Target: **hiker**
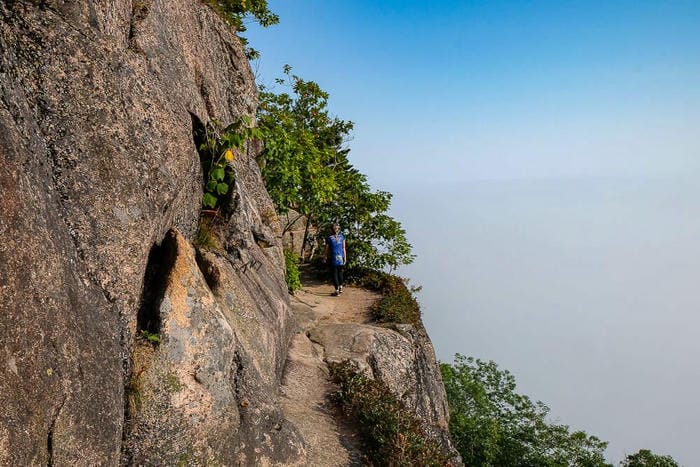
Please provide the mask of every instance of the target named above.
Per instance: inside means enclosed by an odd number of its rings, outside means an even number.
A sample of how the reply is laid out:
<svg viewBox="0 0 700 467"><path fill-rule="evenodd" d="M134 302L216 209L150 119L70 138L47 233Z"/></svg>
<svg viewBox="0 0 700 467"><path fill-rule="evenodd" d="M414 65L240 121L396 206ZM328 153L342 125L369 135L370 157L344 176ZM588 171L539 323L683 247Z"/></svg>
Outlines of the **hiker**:
<svg viewBox="0 0 700 467"><path fill-rule="evenodd" d="M332 234L327 238L324 256L324 261L330 266L335 291L333 295L338 295L342 293L344 279L343 276L343 269L347 259L345 239L340 230L339 224L335 223L332 226Z"/></svg>

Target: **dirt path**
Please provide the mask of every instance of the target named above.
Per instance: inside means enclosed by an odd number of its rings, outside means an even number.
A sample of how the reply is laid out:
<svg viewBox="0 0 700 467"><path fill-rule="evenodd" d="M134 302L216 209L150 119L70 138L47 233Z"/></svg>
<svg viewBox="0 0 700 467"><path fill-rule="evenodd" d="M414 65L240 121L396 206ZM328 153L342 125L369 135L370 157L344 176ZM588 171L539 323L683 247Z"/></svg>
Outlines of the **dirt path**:
<svg viewBox="0 0 700 467"><path fill-rule="evenodd" d="M308 466L348 466L363 465L357 439L352 429L345 424L329 396L334 389L328 378L328 369L324 360L324 348L308 339L309 331L319 326L340 323L369 323L369 307L379 296L364 289L346 286L340 296L332 296L333 286L320 281L307 278L302 289L292 299L293 312L299 328L293 340L286 364L281 391L281 405L286 417L299 428L308 444Z"/></svg>

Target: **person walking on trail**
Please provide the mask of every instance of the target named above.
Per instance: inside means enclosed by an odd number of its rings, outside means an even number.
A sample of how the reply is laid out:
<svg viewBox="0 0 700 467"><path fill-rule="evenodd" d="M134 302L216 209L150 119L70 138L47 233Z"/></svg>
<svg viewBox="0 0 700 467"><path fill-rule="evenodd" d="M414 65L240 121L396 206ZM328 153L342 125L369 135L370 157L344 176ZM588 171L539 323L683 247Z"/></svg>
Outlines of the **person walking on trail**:
<svg viewBox="0 0 700 467"><path fill-rule="evenodd" d="M324 256L324 261L330 265L333 282L335 289L334 295L338 295L342 293L344 280L343 273L343 269L347 259L345 239L340 230L339 224L335 223L332 226L332 234L327 238Z"/></svg>

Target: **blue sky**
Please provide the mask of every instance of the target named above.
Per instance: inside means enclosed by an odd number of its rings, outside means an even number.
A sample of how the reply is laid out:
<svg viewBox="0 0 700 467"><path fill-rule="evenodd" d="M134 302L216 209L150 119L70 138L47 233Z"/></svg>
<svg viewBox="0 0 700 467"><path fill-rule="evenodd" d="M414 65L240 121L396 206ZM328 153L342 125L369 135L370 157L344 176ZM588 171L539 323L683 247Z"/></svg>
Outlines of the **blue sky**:
<svg viewBox="0 0 700 467"><path fill-rule="evenodd" d="M270 84L287 62L300 77L316 81L331 94L330 106L335 115L356 122L352 160L378 185L444 180L598 176L669 176L700 171L700 43L700 1L535 2L515 1L370 2L272 1L269 6L281 16L281 24L262 30L252 25L246 36L263 55L256 68L261 81Z"/></svg>

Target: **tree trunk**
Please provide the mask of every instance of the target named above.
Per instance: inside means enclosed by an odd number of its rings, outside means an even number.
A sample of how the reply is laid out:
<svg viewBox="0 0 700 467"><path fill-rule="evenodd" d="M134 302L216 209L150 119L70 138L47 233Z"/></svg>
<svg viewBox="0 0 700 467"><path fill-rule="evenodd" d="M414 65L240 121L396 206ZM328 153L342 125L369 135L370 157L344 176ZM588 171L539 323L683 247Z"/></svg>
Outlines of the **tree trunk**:
<svg viewBox="0 0 700 467"><path fill-rule="evenodd" d="M308 240L308 235L310 223L310 216L307 216L303 240L302 243L300 255L303 261L305 258L304 254Z"/></svg>

